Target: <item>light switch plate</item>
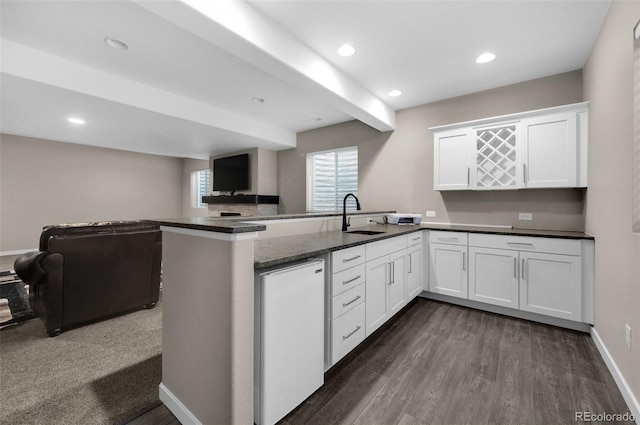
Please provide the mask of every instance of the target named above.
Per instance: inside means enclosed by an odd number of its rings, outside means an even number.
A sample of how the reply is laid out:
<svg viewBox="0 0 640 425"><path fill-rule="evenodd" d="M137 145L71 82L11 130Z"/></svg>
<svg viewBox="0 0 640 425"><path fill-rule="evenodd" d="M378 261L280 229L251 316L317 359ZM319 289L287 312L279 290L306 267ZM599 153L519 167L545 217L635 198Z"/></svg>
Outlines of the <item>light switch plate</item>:
<svg viewBox="0 0 640 425"><path fill-rule="evenodd" d="M519 220L525 220L529 221L533 219L533 217L532 213L519 213Z"/></svg>
<svg viewBox="0 0 640 425"><path fill-rule="evenodd" d="M427 210L426 213L426 217L436 217L436 211Z"/></svg>

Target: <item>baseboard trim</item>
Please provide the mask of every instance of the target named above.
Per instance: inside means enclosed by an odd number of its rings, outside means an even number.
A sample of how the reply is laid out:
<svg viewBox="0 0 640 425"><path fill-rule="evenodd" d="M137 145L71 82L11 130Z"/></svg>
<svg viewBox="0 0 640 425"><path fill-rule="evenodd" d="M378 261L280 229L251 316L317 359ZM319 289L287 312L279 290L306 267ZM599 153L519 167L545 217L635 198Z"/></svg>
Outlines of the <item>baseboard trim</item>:
<svg viewBox="0 0 640 425"><path fill-rule="evenodd" d="M449 303L475 309L503 315L527 320L550 325L579 331L589 333L592 327L590 324L563 319L514 309L455 297L425 291L417 296L425 298Z"/></svg>
<svg viewBox="0 0 640 425"><path fill-rule="evenodd" d="M183 425L203 425L166 386L165 387L162 382L159 386L159 398L171 412L179 421Z"/></svg>
<svg viewBox="0 0 640 425"><path fill-rule="evenodd" d="M0 256L4 256L19 255L24 254L29 252L38 251L38 248L31 248L33 249L28 249L9 251L0 251Z"/></svg>
<svg viewBox="0 0 640 425"><path fill-rule="evenodd" d="M610 354L604 343L597 332L595 328L591 328L591 336L596 346L615 381L623 397L635 419L636 424L640 425L640 403L633 393L623 376L617 365Z"/></svg>

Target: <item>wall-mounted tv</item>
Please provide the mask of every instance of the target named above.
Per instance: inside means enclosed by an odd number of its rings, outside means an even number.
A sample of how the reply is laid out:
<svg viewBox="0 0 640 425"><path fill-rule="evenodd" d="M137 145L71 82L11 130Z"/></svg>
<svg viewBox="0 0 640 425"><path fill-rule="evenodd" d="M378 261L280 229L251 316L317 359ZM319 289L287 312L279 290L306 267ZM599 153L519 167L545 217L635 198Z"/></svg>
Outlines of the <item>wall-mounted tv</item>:
<svg viewBox="0 0 640 425"><path fill-rule="evenodd" d="M213 191L229 191L231 192L249 189L249 154L242 154L233 156L216 159L213 160Z"/></svg>

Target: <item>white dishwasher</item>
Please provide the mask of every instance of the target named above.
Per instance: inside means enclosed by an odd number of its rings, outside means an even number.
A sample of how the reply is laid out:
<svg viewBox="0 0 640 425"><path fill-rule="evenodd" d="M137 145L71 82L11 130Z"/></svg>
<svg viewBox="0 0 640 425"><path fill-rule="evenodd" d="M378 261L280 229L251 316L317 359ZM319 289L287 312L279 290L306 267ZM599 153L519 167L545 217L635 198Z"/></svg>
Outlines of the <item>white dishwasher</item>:
<svg viewBox="0 0 640 425"><path fill-rule="evenodd" d="M258 272L255 276L254 379L254 422L258 425L273 425L285 416L321 386L324 382L324 259L310 259L305 261L270 270Z"/></svg>

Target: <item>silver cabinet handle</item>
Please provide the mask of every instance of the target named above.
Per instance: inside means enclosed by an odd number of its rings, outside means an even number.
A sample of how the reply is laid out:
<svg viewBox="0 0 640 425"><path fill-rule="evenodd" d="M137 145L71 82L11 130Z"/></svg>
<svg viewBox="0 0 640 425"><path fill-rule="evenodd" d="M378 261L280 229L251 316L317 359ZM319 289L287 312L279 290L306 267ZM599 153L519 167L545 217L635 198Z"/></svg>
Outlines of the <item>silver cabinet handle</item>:
<svg viewBox="0 0 640 425"><path fill-rule="evenodd" d="M442 237L438 237L438 240L443 241L453 242L457 242L460 240L456 237L448 237L444 238Z"/></svg>
<svg viewBox="0 0 640 425"><path fill-rule="evenodd" d="M513 258L514 262L514 278L518 279L516 278L518 277L517 275L517 258L515 257Z"/></svg>
<svg viewBox="0 0 640 425"><path fill-rule="evenodd" d="M361 275L357 275L357 276L353 278L342 282L344 286L355 281L361 278Z"/></svg>
<svg viewBox="0 0 640 425"><path fill-rule="evenodd" d="M412 255L410 254L408 254L409 262L409 269L408 273L412 273Z"/></svg>
<svg viewBox="0 0 640 425"><path fill-rule="evenodd" d="M390 266L389 271L390 269L389 280L389 285L395 283L395 266L394 262L390 262L389 264Z"/></svg>
<svg viewBox="0 0 640 425"><path fill-rule="evenodd" d="M463 251L462 262L462 270L465 271L466 271L466 252Z"/></svg>
<svg viewBox="0 0 640 425"><path fill-rule="evenodd" d="M358 255L347 259L343 259L342 262L344 263L349 262L355 260L362 257L360 256L362 255Z"/></svg>
<svg viewBox="0 0 640 425"><path fill-rule="evenodd" d="M470 185L470 167L468 167L467 172L467 185Z"/></svg>
<svg viewBox="0 0 640 425"><path fill-rule="evenodd" d="M353 335L361 329L361 326L357 326L355 330L354 330L350 333L347 335L342 337L343 340L345 340L352 336Z"/></svg>
<svg viewBox="0 0 640 425"><path fill-rule="evenodd" d="M523 181L526 185L527 182L527 179L526 164L523 163L522 166L523 164Z"/></svg>
<svg viewBox="0 0 640 425"><path fill-rule="evenodd" d="M361 297L359 294L357 297L352 300L346 303L342 303L343 307L346 307L350 305L360 299Z"/></svg>
<svg viewBox="0 0 640 425"><path fill-rule="evenodd" d="M412 241L416 241L420 239L420 237L415 237L417 238L412 238Z"/></svg>
<svg viewBox="0 0 640 425"><path fill-rule="evenodd" d="M513 246L519 246L535 248L535 245L531 243L512 242L507 242L508 245Z"/></svg>
<svg viewBox="0 0 640 425"><path fill-rule="evenodd" d="M525 275L525 260L523 257L522 261L521 274L522 279L525 280L526 280Z"/></svg>

